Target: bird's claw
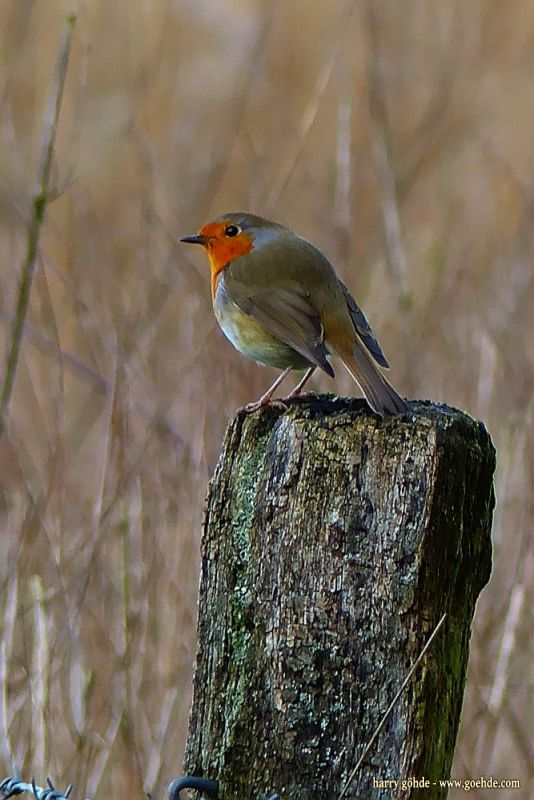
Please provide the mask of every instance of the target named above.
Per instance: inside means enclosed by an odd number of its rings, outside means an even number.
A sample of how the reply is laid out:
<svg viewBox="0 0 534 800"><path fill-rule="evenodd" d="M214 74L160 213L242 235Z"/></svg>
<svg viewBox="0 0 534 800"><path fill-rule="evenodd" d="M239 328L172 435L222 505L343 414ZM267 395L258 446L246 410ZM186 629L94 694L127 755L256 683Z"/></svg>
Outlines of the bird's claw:
<svg viewBox="0 0 534 800"><path fill-rule="evenodd" d="M277 399L267 399L261 398L257 401L243 406L242 411L248 414L250 414L268 406L277 408L283 411L288 411L288 406L283 400Z"/></svg>

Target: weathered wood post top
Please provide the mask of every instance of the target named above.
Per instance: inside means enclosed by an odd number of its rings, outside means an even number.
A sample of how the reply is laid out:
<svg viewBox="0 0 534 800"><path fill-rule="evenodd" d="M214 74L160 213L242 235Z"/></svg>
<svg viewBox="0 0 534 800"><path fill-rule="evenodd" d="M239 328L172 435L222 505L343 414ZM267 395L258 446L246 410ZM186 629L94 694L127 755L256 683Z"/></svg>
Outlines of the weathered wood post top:
<svg viewBox="0 0 534 800"><path fill-rule="evenodd" d="M251 415L239 413L230 423L208 494L203 534L196 675L185 764L188 774L218 780L221 800L255 800L275 794L293 800L338 799L355 765L440 618L446 613L446 620L378 734L345 794L348 798L447 797L439 782L449 776L462 703L471 624L476 600L490 573L495 450L484 425L448 406L413 402L409 414L380 420L359 400L307 396L291 401L287 411L273 406ZM401 781L428 779L426 790L401 791Z"/></svg>

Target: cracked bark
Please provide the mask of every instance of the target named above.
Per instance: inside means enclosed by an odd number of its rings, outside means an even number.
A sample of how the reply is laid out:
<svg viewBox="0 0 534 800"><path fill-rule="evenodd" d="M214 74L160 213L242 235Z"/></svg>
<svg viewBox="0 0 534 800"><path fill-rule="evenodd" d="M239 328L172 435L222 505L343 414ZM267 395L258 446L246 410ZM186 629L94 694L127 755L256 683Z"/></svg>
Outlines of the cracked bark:
<svg viewBox="0 0 534 800"><path fill-rule="evenodd" d="M203 531L197 662L185 764L186 773L218 780L222 799L257 800L267 794L279 793L281 799L337 798L366 743L443 613L448 617L393 711L347 793L348 798L445 798L447 791L431 784L449 776L463 697L471 624L477 596L489 578L491 566L490 531L494 501L492 481L496 455L485 426L451 407L412 402L408 416L379 420L368 412L363 401L325 396L297 398L285 413L271 406L254 415L238 414L230 423L208 494ZM403 792L379 781L427 778L430 788Z"/></svg>

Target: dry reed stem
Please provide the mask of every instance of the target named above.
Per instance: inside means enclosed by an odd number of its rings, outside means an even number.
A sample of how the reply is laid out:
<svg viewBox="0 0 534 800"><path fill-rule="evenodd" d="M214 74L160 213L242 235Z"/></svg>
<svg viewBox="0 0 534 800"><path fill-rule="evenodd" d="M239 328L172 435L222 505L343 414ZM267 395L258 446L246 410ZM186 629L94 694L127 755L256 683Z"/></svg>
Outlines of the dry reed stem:
<svg viewBox="0 0 534 800"><path fill-rule="evenodd" d="M55 145L61 108L67 73L73 32L76 19L72 14L65 21L60 45L54 85L52 89L46 113L40 167L38 172L37 189L33 196L32 216L28 227L27 248L26 257L21 269L16 309L11 336L11 343L6 364L3 387L0 397L0 434L4 425L14 384L23 332L29 304L34 271L39 251L39 242L47 206L50 200L50 180L55 151Z"/></svg>

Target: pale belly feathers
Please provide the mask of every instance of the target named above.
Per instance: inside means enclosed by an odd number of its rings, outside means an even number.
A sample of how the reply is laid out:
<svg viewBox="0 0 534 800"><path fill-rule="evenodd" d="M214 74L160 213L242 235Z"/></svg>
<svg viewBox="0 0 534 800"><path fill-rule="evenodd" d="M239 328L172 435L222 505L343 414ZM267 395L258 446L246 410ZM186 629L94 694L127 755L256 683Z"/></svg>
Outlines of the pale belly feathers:
<svg viewBox="0 0 534 800"><path fill-rule="evenodd" d="M251 316L242 311L228 296L224 286L224 279L222 275L217 284L214 302L214 311L218 322L225 335L237 350L260 364L284 369L291 366L295 369L305 369L311 365L309 361L288 345L280 341L271 334Z"/></svg>

